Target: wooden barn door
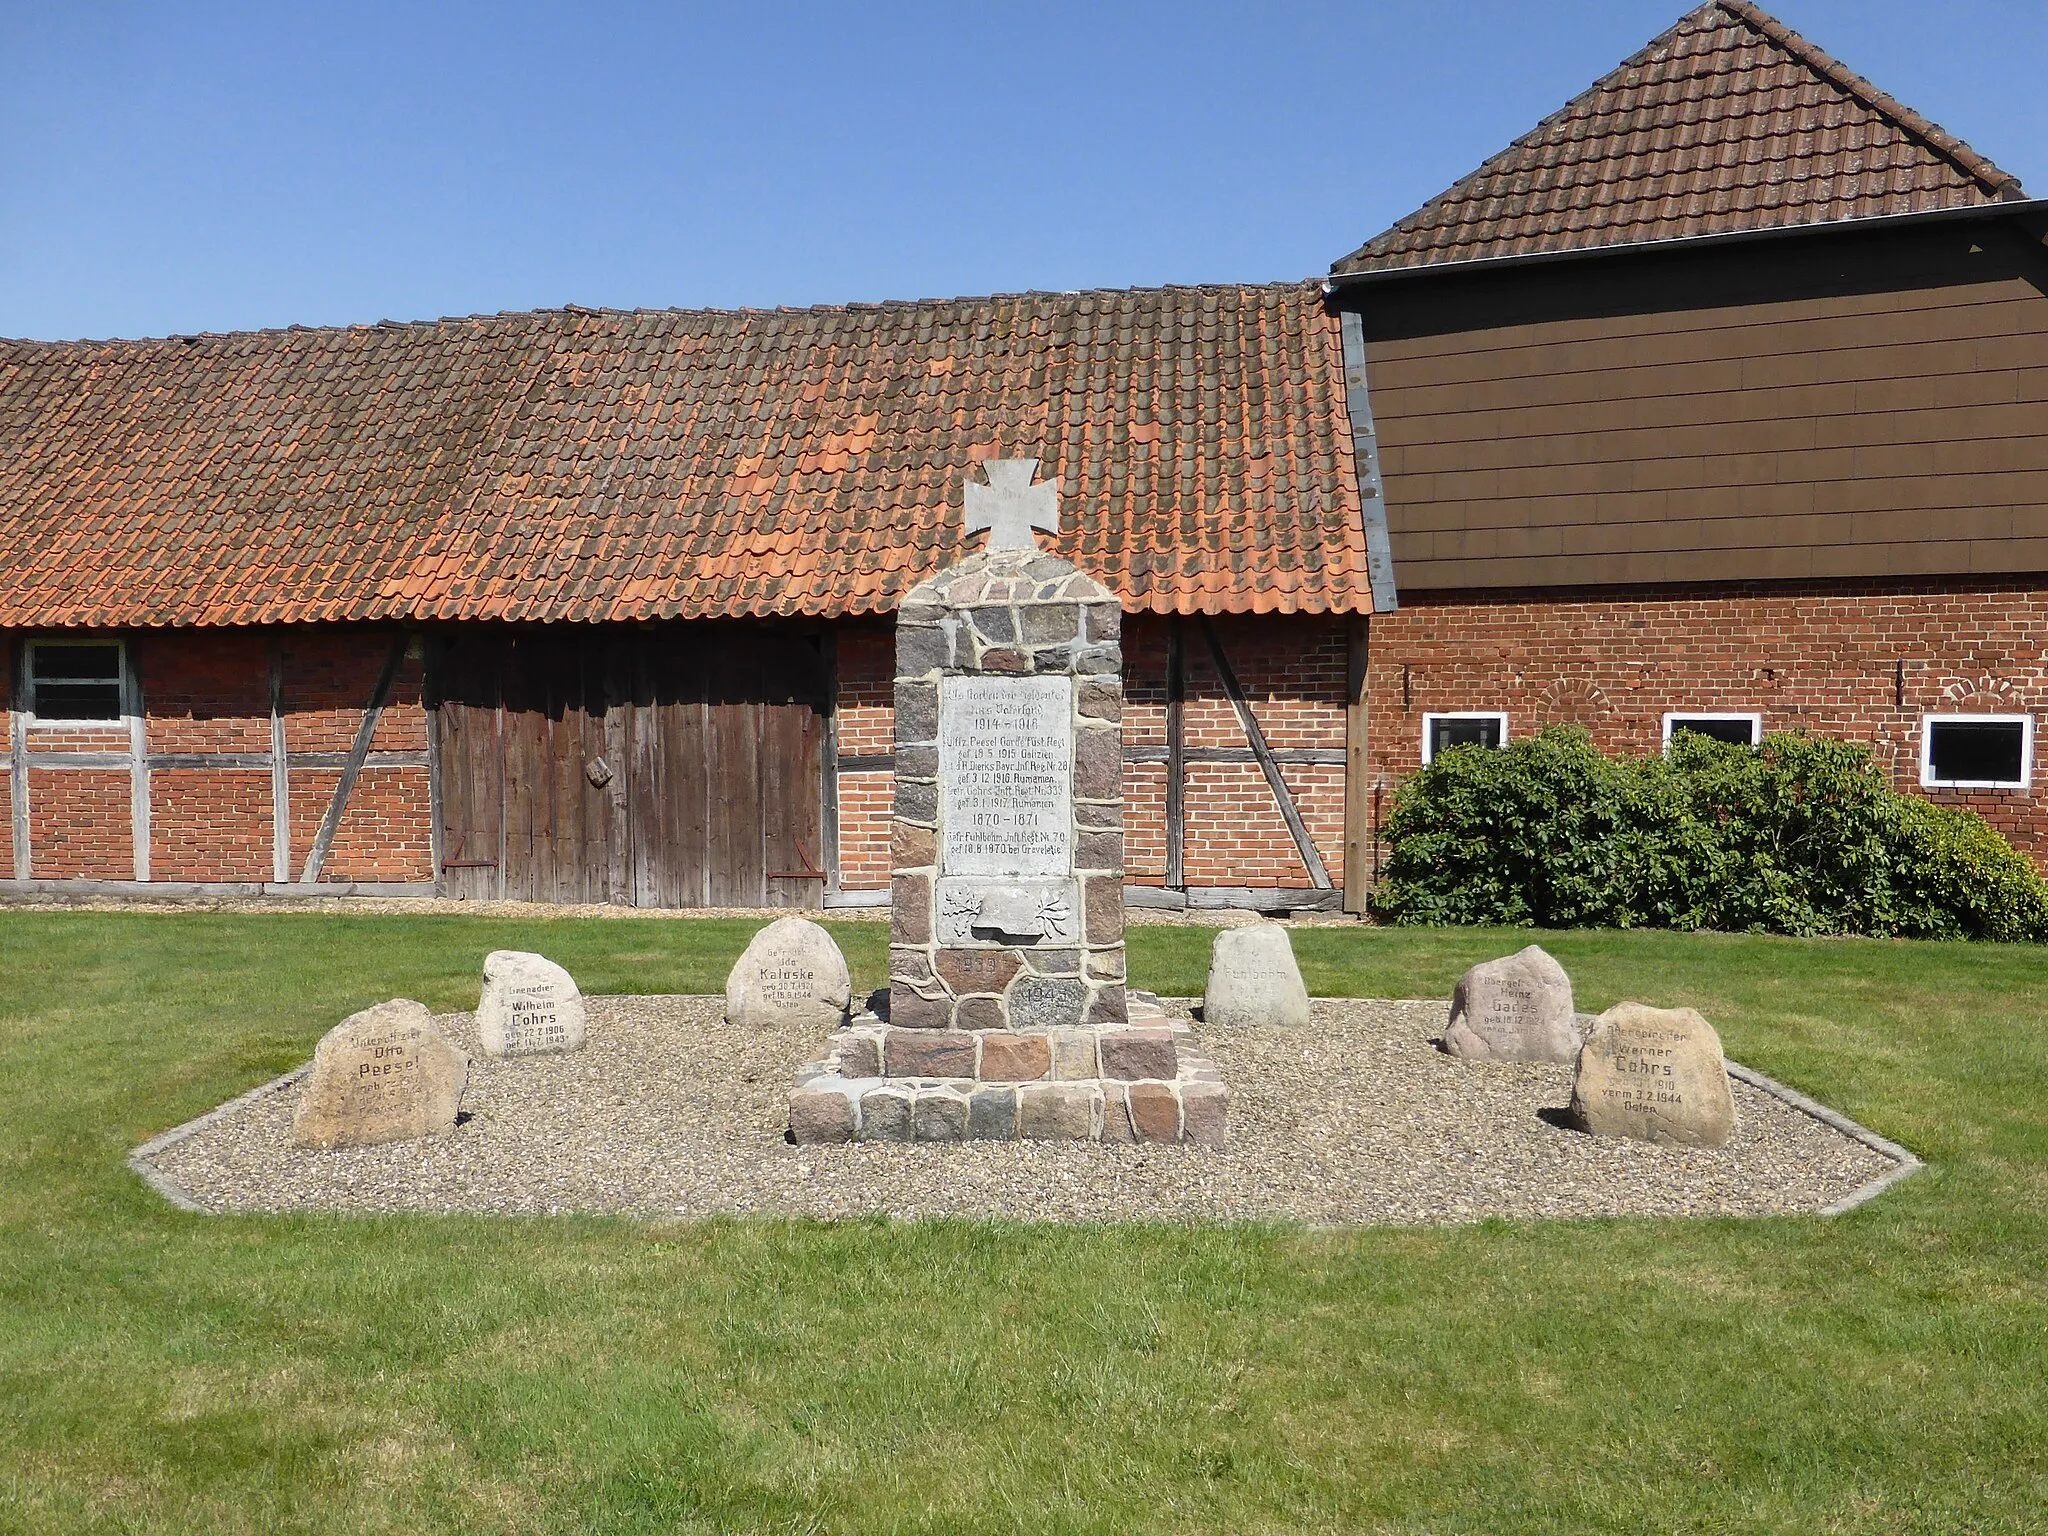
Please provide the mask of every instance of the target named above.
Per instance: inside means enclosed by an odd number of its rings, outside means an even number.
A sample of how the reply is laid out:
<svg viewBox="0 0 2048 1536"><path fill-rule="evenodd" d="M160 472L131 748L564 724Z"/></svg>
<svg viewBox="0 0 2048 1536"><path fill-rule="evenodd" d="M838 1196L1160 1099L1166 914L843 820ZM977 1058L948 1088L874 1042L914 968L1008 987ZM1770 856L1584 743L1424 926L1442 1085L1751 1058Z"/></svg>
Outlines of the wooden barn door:
<svg viewBox="0 0 2048 1536"><path fill-rule="evenodd" d="M734 624L681 626L661 630L462 636L437 648L434 677L444 890L451 895L557 902L607 902L645 906L818 906L823 895L823 786L828 680L819 636L780 628Z"/></svg>

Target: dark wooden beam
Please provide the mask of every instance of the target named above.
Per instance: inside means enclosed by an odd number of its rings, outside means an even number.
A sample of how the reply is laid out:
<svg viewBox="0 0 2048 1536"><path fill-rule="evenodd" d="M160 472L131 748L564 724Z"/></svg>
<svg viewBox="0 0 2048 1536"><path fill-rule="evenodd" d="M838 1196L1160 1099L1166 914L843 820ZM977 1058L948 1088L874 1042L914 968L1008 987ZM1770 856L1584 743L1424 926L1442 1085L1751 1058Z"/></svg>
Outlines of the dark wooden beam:
<svg viewBox="0 0 2048 1536"><path fill-rule="evenodd" d="M1184 764L1226 764L1253 765L1258 762L1257 754L1247 747L1184 747L1180 757ZM1299 749L1272 749L1271 756L1278 763L1285 765L1320 766L1344 766L1348 760L1347 751L1341 748L1303 748ZM1136 744L1124 748L1124 762L1131 764L1169 763L1172 759L1167 746Z"/></svg>
<svg viewBox="0 0 2048 1536"><path fill-rule="evenodd" d="M1165 766L1166 884L1173 888L1185 887L1185 782L1186 778L1185 713L1185 668L1184 621L1178 613L1167 618L1167 678Z"/></svg>
<svg viewBox="0 0 2048 1536"><path fill-rule="evenodd" d="M1369 852L1371 835L1368 754L1369 705L1366 685L1369 662L1369 618L1356 614L1349 620L1346 713L1344 910L1358 915L1364 912L1370 887Z"/></svg>
<svg viewBox="0 0 2048 1536"><path fill-rule="evenodd" d="M1333 889L1328 870L1313 842L1240 683L1232 669L1208 614L1197 615L1216 669L1303 862L1317 891Z"/></svg>
<svg viewBox="0 0 2048 1536"><path fill-rule="evenodd" d="M837 665L836 631L828 625L821 633L820 646L826 693L822 758L820 863L826 876L822 899L828 901L840 893L840 815L838 778L842 762L839 752L839 683Z"/></svg>
<svg viewBox="0 0 2048 1536"><path fill-rule="evenodd" d="M290 879L290 820L289 759L284 716L284 670L282 637L272 633L267 650L271 751L270 760L273 824L273 882L283 884Z"/></svg>
<svg viewBox="0 0 2048 1536"><path fill-rule="evenodd" d="M309 885L317 883L361 769L369 754L370 745L408 646L408 637L402 633L395 638L392 649L378 678L350 753L300 876L298 884Z"/></svg>
<svg viewBox="0 0 2048 1536"><path fill-rule="evenodd" d="M14 878L18 881L30 880L32 867L30 835L27 733L26 726L27 646L18 640L12 645L10 688L10 795Z"/></svg>

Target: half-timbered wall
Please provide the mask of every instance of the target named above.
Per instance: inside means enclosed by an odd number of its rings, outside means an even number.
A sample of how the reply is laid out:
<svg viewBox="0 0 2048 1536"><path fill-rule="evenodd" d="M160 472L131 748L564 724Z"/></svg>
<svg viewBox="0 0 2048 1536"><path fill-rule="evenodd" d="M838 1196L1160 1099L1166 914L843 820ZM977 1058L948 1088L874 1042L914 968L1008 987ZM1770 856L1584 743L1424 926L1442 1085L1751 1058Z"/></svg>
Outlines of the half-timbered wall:
<svg viewBox="0 0 2048 1536"><path fill-rule="evenodd" d="M1308 901L1319 884L1215 661L1219 647L1326 882L1330 901L1343 886L1348 619L1225 615L1211 620L1130 614L1125 621L1124 791L1126 806L1126 877L1129 884L1176 889L1290 891ZM839 643L840 877L845 891L884 890L889 878L892 636L886 627L843 631ZM1180 857L1172 863L1168 793L1174 731L1170 679L1175 649L1180 653Z"/></svg>
<svg viewBox="0 0 2048 1536"><path fill-rule="evenodd" d="M0 843L0 878L258 886L316 886L426 892L433 879L429 777L420 655L404 634L375 630L306 628L293 630L147 631L120 634L134 688L128 716L119 721L53 725L29 721L23 687L24 635L0 636L11 696L3 779L9 811Z"/></svg>

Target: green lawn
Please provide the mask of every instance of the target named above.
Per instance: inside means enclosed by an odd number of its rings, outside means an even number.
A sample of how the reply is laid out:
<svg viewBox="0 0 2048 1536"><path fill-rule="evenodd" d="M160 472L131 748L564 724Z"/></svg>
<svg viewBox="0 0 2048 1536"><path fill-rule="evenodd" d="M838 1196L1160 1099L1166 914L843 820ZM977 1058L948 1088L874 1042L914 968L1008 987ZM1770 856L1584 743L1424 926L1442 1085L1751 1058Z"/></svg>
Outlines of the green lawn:
<svg viewBox="0 0 2048 1536"><path fill-rule="evenodd" d="M2048 966L2036 949L1643 934L1546 935L1590 1008L1627 996L1703 1008L1734 1053L1915 1148L1932 1166L1871 1206L1838 1221L1583 1222L1401 1231L720 1221L683 1226L594 1219L219 1219L175 1213L122 1168L128 1147L295 1063L345 1012L392 993L469 1007L487 948L536 947L568 965L587 991L717 991L751 923L0 912L0 1531L1123 1532L2016 1532L2048 1529ZM1295 938L1314 992L1441 996L1464 964L1526 943L1525 935L1307 928ZM1166 994L1199 991L1209 932L1148 927L1132 933L1134 980ZM863 985L880 981L885 929L870 922L838 928Z"/></svg>

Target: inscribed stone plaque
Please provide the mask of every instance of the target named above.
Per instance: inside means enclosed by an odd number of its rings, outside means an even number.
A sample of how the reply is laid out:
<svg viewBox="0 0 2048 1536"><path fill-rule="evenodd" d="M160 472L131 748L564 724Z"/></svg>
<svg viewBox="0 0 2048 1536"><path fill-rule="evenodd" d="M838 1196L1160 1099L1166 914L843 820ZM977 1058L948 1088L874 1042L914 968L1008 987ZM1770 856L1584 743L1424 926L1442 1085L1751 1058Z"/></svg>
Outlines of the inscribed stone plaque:
<svg viewBox="0 0 2048 1536"><path fill-rule="evenodd" d="M1443 1048L1449 1054L1463 1058L1575 1063L1581 1043L1570 980L1563 968L1542 947L1531 945L1514 955L1474 965L1461 977L1454 990Z"/></svg>
<svg viewBox="0 0 2048 1536"><path fill-rule="evenodd" d="M941 865L944 874L998 877L1060 876L1070 872L1072 839L1073 684L1068 677L946 677L940 686L939 773L942 836Z"/></svg>
<svg viewBox="0 0 2048 1536"><path fill-rule="evenodd" d="M1735 1110L1718 1033L1702 1015L1689 1008L1661 1009L1624 1001L1603 1013L1579 1053L1570 1108L1582 1127L1597 1134L1624 1136L1665 1145L1718 1148L1726 1145L1735 1127Z"/></svg>
<svg viewBox="0 0 2048 1536"><path fill-rule="evenodd" d="M851 990L850 974L842 954L826 929L802 918L784 917L759 930L729 974L726 990L726 1019L734 1025L751 1028L836 1028L847 1019Z"/></svg>
<svg viewBox="0 0 2048 1536"><path fill-rule="evenodd" d="M1277 924L1263 923L1219 930L1212 946L1212 960L1204 992L1204 1023L1227 1028L1271 1026L1298 1028L1309 1024L1309 1001L1287 930Z"/></svg>
<svg viewBox="0 0 2048 1536"><path fill-rule="evenodd" d="M573 978L564 968L535 953L502 950L489 952L484 963L483 986L476 1017L479 1042L488 1057L510 1057L581 1049L586 1037L584 1004Z"/></svg>
<svg viewBox="0 0 2048 1536"><path fill-rule="evenodd" d="M434 1026L427 1009L416 1001L396 998L351 1016L326 1034L318 1044L294 1113L293 1137L296 1144L324 1149L371 1146L452 1131L468 1076L469 1059Z"/></svg>

